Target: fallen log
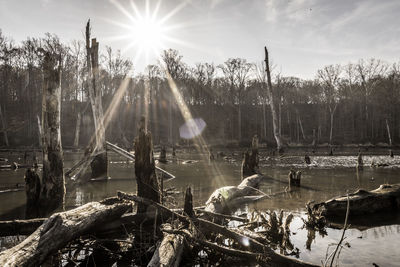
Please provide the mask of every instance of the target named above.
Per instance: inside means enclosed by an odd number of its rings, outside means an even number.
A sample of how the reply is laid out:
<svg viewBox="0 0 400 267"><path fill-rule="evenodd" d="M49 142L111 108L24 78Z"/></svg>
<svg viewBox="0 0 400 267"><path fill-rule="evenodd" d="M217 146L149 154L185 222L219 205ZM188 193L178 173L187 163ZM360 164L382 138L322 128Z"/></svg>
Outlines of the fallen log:
<svg viewBox="0 0 400 267"><path fill-rule="evenodd" d="M36 219L20 220L4 221L0 221L0 236L4 236L23 235L29 235L34 232L37 228L41 226L46 219L47 218L34 218Z"/></svg>
<svg viewBox="0 0 400 267"><path fill-rule="evenodd" d="M166 233L163 238L161 242L158 246L152 258L148 264L148 267L171 266L179 266L181 259L184 246L184 239L182 235L178 234L170 234Z"/></svg>
<svg viewBox="0 0 400 267"><path fill-rule="evenodd" d="M22 242L14 247L0 253L0 266L38 266L46 260L50 256L79 236L86 233L92 229L92 228L113 220L119 217L131 208L131 204L115 198L111 198L98 202L91 202L75 209L54 214L48 219L33 233Z"/></svg>
<svg viewBox="0 0 400 267"><path fill-rule="evenodd" d="M360 189L349 195L350 209L350 218L362 215L394 210L400 208L400 184L383 184L377 189L370 191ZM314 204L313 211L317 212L326 217L331 218L335 217L339 220L343 219L346 213L347 203L347 196L340 196L321 203Z"/></svg>
<svg viewBox="0 0 400 267"><path fill-rule="evenodd" d="M254 192L261 192L257 188L261 182L265 177L259 174L255 174L246 178L237 186L227 186L220 188L213 192L209 199L207 200L205 210L210 212L223 214L231 210L236 207L240 204L249 200L251 201L255 198L242 198L251 195L255 196ZM256 199L260 197L259 194Z"/></svg>
<svg viewBox="0 0 400 267"><path fill-rule="evenodd" d="M117 196L121 199L131 200L137 202L147 205L150 205L156 208L162 213L167 216L171 217L176 218L185 223L192 222L198 225L202 233L216 234L220 234L226 237L234 240L244 249L249 249L263 254L271 258L271 266L316 266L310 264L299 261L276 253L270 248L257 241L252 238L236 232L231 230L226 227L213 223L209 221L198 218L190 218L175 212L160 204L148 199L146 199L119 191Z"/></svg>

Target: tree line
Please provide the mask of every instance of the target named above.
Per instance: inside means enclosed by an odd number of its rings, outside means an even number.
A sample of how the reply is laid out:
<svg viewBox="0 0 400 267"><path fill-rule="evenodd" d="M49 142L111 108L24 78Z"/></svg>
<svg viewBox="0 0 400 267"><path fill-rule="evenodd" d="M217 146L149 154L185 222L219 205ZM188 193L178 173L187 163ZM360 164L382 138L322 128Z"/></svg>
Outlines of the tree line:
<svg viewBox="0 0 400 267"><path fill-rule="evenodd" d="M201 118L208 124L202 136L211 144L236 144L246 142L256 133L263 142L275 144L270 106L271 96L267 94L268 83L264 63L251 63L241 58L230 58L221 64L199 63L193 66L187 65L177 50L164 50L158 63L147 67L143 73L135 73L132 60L124 58L119 51L115 51L110 47L106 47L100 57L99 85L102 92L103 110L112 109L106 132L107 140L130 147L142 115L146 114L149 120L148 124L156 144L175 144L182 141L179 136L179 127L184 123L183 106L187 107L194 118ZM316 71L315 79L303 79L295 77L287 77L275 72L272 76L278 116L278 131L284 143L312 144L387 143L392 145L400 140L400 62L390 63L377 59L361 60L344 65L330 65ZM87 85L87 58L85 45L82 40L63 44L55 34L47 34L40 38L28 38L18 44L0 32L0 126L0 146L39 146L39 134L43 84L42 55L41 50L54 51L61 55L62 67L61 87L62 91L62 137L64 146L86 146L94 131ZM110 105L117 94L122 94L118 105ZM177 87L178 95L171 90L171 79ZM118 91L123 83L124 91Z"/></svg>

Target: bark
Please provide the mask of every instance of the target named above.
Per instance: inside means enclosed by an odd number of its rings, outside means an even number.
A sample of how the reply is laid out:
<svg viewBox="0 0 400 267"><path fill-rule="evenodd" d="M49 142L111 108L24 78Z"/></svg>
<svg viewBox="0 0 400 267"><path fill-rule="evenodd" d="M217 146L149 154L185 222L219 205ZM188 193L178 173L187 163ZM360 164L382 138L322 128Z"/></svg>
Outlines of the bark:
<svg viewBox="0 0 400 267"><path fill-rule="evenodd" d="M155 165L153 153L153 147L151 133L145 129L145 119L142 117L138 135L135 140L134 146L135 152L135 174L137 182L137 196L147 198L158 203L162 202L161 201L161 194L160 183L155 171ZM137 213L146 212L148 206L144 204L139 204L137 209Z"/></svg>
<svg viewBox="0 0 400 267"><path fill-rule="evenodd" d="M171 266L175 266L175 267L179 266L182 256L184 245L184 239L182 235L176 234L170 234L166 233L161 242L157 248L152 258L148 264L147 267Z"/></svg>
<svg viewBox="0 0 400 267"><path fill-rule="evenodd" d="M104 200L100 202L92 202L72 210L54 214L48 219L32 234L19 244L11 248L0 253L0 265L5 266L38 266L44 262L48 257L52 255L65 246L71 241L80 236L90 231L92 228L119 217L131 208L131 204L114 198Z"/></svg>
<svg viewBox="0 0 400 267"><path fill-rule="evenodd" d="M371 191L367 191L360 189L349 195L350 207L350 218L375 213L397 210L400 206L400 184L394 184L390 185L386 184L387 185L382 185L378 188ZM347 196L342 196L320 203L318 203L313 206L313 210L319 212L324 216L334 219L342 220L346 214L347 204Z"/></svg>
<svg viewBox="0 0 400 267"><path fill-rule="evenodd" d="M74 139L74 143L73 145L76 149L79 145L80 129L81 123L81 113L78 113L77 116L76 127Z"/></svg>
<svg viewBox="0 0 400 267"><path fill-rule="evenodd" d="M8 148L9 144L7 130L6 121L4 115L3 117L2 107L0 104L0 118L2 126L2 130L4 138L4 139L5 144Z"/></svg>
<svg viewBox="0 0 400 267"><path fill-rule="evenodd" d="M94 148L93 152L105 152L98 155L93 161L91 165L92 173L92 178L108 176L108 161L106 151L105 128L103 120L102 95L101 88L99 84L99 63L98 54L99 44L94 37L92 40L90 45L90 19L86 26L86 42L87 58L88 86L89 96L92 108L95 131L96 144Z"/></svg>
<svg viewBox="0 0 400 267"><path fill-rule="evenodd" d="M280 125L278 116L277 111L277 106L278 106L277 102L276 95L272 86L271 76L270 72L269 61L268 51L266 47L265 48L265 61L267 76L267 80L268 84L267 91L268 97L270 101L270 105L272 117L273 127L274 136L277 144L277 147L278 151L281 151L283 147L283 143L281 138L281 134L279 128L279 124Z"/></svg>
<svg viewBox="0 0 400 267"><path fill-rule="evenodd" d="M63 155L61 141L60 121L61 105L61 74L59 58L46 52L43 65L44 79L43 97L42 108L42 116L43 134L42 138L43 148L43 169L42 186L40 198L41 205L46 213L58 207L63 206L65 195L65 182L63 168Z"/></svg>

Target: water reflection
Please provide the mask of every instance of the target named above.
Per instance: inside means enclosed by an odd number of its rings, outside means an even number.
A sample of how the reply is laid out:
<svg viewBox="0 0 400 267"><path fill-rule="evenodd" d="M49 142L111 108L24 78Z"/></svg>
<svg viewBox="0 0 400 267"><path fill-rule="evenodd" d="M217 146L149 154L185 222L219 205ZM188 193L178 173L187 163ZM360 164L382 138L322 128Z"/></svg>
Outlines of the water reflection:
<svg viewBox="0 0 400 267"><path fill-rule="evenodd" d="M398 155L393 159L388 157L364 156L364 171L357 172L355 168L325 169L314 168L318 164L327 164L326 159L336 164L347 160L349 166L356 163L356 157L314 157L310 159L316 164L309 169L303 161L297 163L303 174L300 189L288 192L287 187L287 174L292 166L285 165L283 160L275 166L270 165L271 160L262 162L261 172L274 178L267 181L261 186L261 190L270 195L281 192L273 197L241 209L242 212L250 212L255 208L261 211L277 211L284 210L293 213L294 217L290 225L290 237L285 242L287 246L299 249L299 259L318 264L324 259L328 244L337 242L341 236L340 224L335 225L338 229L327 228L327 236L304 228L302 218L306 218L305 203L312 200L321 201L344 194L347 190L351 192L361 187L367 190L375 189L382 183L399 183L398 170L389 168L371 168L366 166L373 160L382 162L387 159L391 165L400 161ZM214 161L211 165L203 159L208 155L201 155L193 150L177 151L176 162L172 161L162 165L163 169L174 174L178 178L165 182L164 188L172 187L181 193L173 195L177 207L183 198L183 193L188 185L192 187L194 206L202 206L213 191L221 186L236 185L240 183L240 161L237 155L237 162L220 159ZM385 214L374 220L367 218L351 222L353 228L346 231L347 241L351 244L351 248L347 248L341 252L341 266L371 266L373 261L381 266L392 266L400 260L396 249L400 244L400 216L396 214ZM113 196L120 190L132 193L136 193L136 183L134 177L133 163L111 154L109 172L112 179L104 182L94 182L68 189L66 199L66 206L71 207ZM0 194L0 219L9 219L24 218L25 191ZM0 171L0 184L8 184L23 183L24 170L12 171ZM66 161L66 167L70 167L73 163L80 159L81 155L76 153L66 153L64 157ZM192 162L187 164L180 164L188 160Z"/></svg>

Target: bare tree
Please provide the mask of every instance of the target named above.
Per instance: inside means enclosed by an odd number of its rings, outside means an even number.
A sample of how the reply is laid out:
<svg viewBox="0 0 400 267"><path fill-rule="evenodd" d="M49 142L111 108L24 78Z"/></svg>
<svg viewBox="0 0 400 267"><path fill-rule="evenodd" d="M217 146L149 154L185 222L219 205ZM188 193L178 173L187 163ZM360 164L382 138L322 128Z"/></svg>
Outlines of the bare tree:
<svg viewBox="0 0 400 267"><path fill-rule="evenodd" d="M336 111L340 96L339 91L339 83L340 79L341 69L340 65L330 65L325 67L321 70L318 70L318 78L320 79L323 90L323 94L324 98L329 110L330 118L330 129L329 142L332 146L333 132L334 120L334 116Z"/></svg>

